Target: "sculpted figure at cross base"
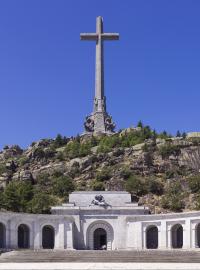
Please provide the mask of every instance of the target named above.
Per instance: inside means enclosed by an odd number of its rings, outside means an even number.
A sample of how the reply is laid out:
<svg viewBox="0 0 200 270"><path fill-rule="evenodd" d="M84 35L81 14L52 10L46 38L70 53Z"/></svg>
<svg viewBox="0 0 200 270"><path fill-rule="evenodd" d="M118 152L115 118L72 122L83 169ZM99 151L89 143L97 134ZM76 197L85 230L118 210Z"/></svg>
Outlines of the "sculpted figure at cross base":
<svg viewBox="0 0 200 270"><path fill-rule="evenodd" d="M104 60L103 45L104 41L115 40L119 39L119 33L103 33L103 21L102 17L97 17L96 22L96 33L82 33L80 36L82 40L96 41L96 55L95 78L95 93L93 111L91 115L87 116L84 125L86 133L114 133L115 125L113 121L111 116L107 113L106 108L106 98L104 92Z"/></svg>
<svg viewBox="0 0 200 270"><path fill-rule="evenodd" d="M87 116L85 121L84 124L84 125L86 132L94 132L94 120L92 116Z"/></svg>
<svg viewBox="0 0 200 270"><path fill-rule="evenodd" d="M87 116L85 121L84 123L85 131L91 133L93 133L95 130L95 128L94 115L89 115L91 116ZM108 115L106 115L105 118L105 131L111 133L113 133L116 126L112 119L112 117Z"/></svg>
<svg viewBox="0 0 200 270"><path fill-rule="evenodd" d="M116 126L114 122L113 121L111 116L107 115L105 119L105 127L106 131L114 132L114 130Z"/></svg>
<svg viewBox="0 0 200 270"><path fill-rule="evenodd" d="M96 205L106 207L110 205L108 204L107 204L103 196L101 195L96 195L94 200L92 200L91 205Z"/></svg>

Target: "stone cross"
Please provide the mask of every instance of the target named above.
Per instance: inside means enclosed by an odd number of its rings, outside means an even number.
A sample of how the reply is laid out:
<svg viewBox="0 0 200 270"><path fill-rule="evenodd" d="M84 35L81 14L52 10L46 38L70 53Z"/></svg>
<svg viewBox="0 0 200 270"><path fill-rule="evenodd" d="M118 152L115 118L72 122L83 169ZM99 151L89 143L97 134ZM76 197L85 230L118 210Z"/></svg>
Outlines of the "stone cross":
<svg viewBox="0 0 200 270"><path fill-rule="evenodd" d="M84 33L80 34L81 40L96 41L96 57L95 80L95 93L94 106L94 110L92 115L87 117L86 118L85 126L86 132L103 133L108 133L113 132L115 126L113 122L111 117L107 114L106 109L106 100L104 94L104 67L103 46L103 42L107 40L119 40L119 33L103 33L103 21L102 17L97 17L96 22L96 33Z"/></svg>

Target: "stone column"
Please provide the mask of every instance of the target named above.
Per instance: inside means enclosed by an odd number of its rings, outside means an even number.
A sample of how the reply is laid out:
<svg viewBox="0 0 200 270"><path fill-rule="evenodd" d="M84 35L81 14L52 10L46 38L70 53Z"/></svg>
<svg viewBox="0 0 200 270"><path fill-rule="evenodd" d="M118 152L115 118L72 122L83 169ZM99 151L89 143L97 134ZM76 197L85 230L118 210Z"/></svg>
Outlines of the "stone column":
<svg viewBox="0 0 200 270"><path fill-rule="evenodd" d="M11 244L10 241L11 237L10 233L11 233L10 225L10 221L8 221L6 225L6 240L5 238L6 243L4 244L6 244L6 248L10 248L11 247L10 244Z"/></svg>
<svg viewBox="0 0 200 270"><path fill-rule="evenodd" d="M59 228L59 224L55 224L54 226L55 234L55 240L54 249L59 249L60 243L60 236L59 232L60 234Z"/></svg>
<svg viewBox="0 0 200 270"><path fill-rule="evenodd" d="M167 227L166 220L161 220L161 225L159 230L158 241L159 239L158 247L161 249L166 249L167 247Z"/></svg>
<svg viewBox="0 0 200 270"><path fill-rule="evenodd" d="M33 249L34 247L34 222L32 221L30 225L30 236L29 234L30 240L30 248Z"/></svg>
<svg viewBox="0 0 200 270"><path fill-rule="evenodd" d="M73 222L69 221L66 223L66 248L69 249L74 249L73 246Z"/></svg>
<svg viewBox="0 0 200 270"><path fill-rule="evenodd" d="M198 248L197 241L196 226L198 225L196 223L192 223L191 226L191 247L194 248Z"/></svg>
<svg viewBox="0 0 200 270"><path fill-rule="evenodd" d="M18 240L16 226L16 224L13 219L10 224L10 248L14 248L12 249L18 248Z"/></svg>
<svg viewBox="0 0 200 270"><path fill-rule="evenodd" d="M134 232L136 236L137 234L137 233L134 229L134 227L133 222L127 222L127 229L126 244L126 248L130 249L134 248Z"/></svg>
<svg viewBox="0 0 200 270"><path fill-rule="evenodd" d="M41 247L41 235L39 221L36 220L34 223L34 227L33 225L34 229L34 249L40 249Z"/></svg>
<svg viewBox="0 0 200 270"><path fill-rule="evenodd" d="M143 242L142 240L143 244L142 245L143 249L146 249L146 227L147 226L143 227L142 231L143 237L142 236Z"/></svg>
<svg viewBox="0 0 200 270"><path fill-rule="evenodd" d="M60 221L58 225L58 230L57 235L58 233L57 238L58 240L57 245L58 243L57 248L60 249L64 249L65 247L65 240L64 242L65 238L65 225L63 221Z"/></svg>
<svg viewBox="0 0 200 270"><path fill-rule="evenodd" d="M191 223L190 219L186 219L185 222L185 224L181 226L183 226L183 248L185 249L189 249L191 246Z"/></svg>
<svg viewBox="0 0 200 270"><path fill-rule="evenodd" d="M170 225L171 226L167 226L167 248L170 249L172 248L172 239L171 230L172 226Z"/></svg>
<svg viewBox="0 0 200 270"><path fill-rule="evenodd" d="M143 247L143 232L142 223L140 222L138 222L134 224L134 232L133 230L134 236L137 238L134 241L134 247L137 249L142 249Z"/></svg>

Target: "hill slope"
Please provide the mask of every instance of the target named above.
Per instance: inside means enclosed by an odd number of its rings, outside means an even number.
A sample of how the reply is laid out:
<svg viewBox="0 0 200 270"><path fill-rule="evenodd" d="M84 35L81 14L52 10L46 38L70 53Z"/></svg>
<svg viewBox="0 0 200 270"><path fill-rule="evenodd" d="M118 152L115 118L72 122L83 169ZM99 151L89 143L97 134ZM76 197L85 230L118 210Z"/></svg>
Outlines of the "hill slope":
<svg viewBox="0 0 200 270"><path fill-rule="evenodd" d="M184 137L172 137L165 133L158 134L147 126L139 126L141 127L127 129L110 136L92 137L88 136L72 138L66 138L59 135L55 140L49 139L45 139L32 144L28 149L23 150L18 146L5 146L0 153L0 184L1 188L0 197L0 206L2 210L21 211L37 213L45 213L49 212L50 206L56 204L66 201L69 193L74 190L126 190L132 193L133 199L150 207L151 211L156 213L200 209L200 139L188 139Z"/></svg>

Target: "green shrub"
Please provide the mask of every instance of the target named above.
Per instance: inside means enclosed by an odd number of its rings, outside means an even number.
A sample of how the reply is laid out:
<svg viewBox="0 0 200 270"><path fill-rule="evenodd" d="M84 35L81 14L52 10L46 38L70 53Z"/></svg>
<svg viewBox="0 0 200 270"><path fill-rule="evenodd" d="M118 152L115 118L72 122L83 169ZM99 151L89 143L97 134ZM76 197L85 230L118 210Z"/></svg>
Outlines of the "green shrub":
<svg viewBox="0 0 200 270"><path fill-rule="evenodd" d="M132 175L132 171L127 167L125 165L124 169L123 167L120 173L120 176L124 179L126 180L127 179Z"/></svg>
<svg viewBox="0 0 200 270"><path fill-rule="evenodd" d="M63 176L56 177L53 179L52 188L53 194L60 197L65 197L67 200L69 193L71 193L75 188L72 179L70 177L62 175Z"/></svg>
<svg viewBox="0 0 200 270"><path fill-rule="evenodd" d="M112 151L113 148L123 147L130 147L143 142L147 139L152 138L154 133L150 128L149 126L143 126L143 124L141 124L140 128L142 129L138 130L133 130L125 134L117 134L110 136L105 136L101 138L98 146L98 150L96 150L100 153L106 153Z"/></svg>
<svg viewBox="0 0 200 270"><path fill-rule="evenodd" d="M155 142L153 140L152 142L147 144L147 143L144 144L142 148L143 151L147 153L152 154L156 149L157 151L157 147Z"/></svg>
<svg viewBox="0 0 200 270"><path fill-rule="evenodd" d="M165 173L165 179L169 179L173 178L177 176L178 176L182 175L181 176L185 175L186 171L184 168L175 168L173 169L167 170Z"/></svg>
<svg viewBox="0 0 200 270"><path fill-rule="evenodd" d="M29 158L28 158L24 156L22 157L18 160L20 166L22 166L26 164L29 160Z"/></svg>
<svg viewBox="0 0 200 270"><path fill-rule="evenodd" d="M100 140L97 151L97 153L106 153L112 151L113 148L121 146L120 145L120 139L118 134L110 136L103 136Z"/></svg>
<svg viewBox="0 0 200 270"><path fill-rule="evenodd" d="M34 158L41 159L46 157L45 154L45 152L42 147L39 147L35 149L33 154L34 156Z"/></svg>
<svg viewBox="0 0 200 270"><path fill-rule="evenodd" d="M199 191L196 195L195 200L195 210L200 210L200 193Z"/></svg>
<svg viewBox="0 0 200 270"><path fill-rule="evenodd" d="M64 153L65 156L71 159L78 157L83 157L88 155L91 154L91 147L92 147L90 143L89 142L85 143L81 143L76 140L74 141L69 142L65 148Z"/></svg>
<svg viewBox="0 0 200 270"><path fill-rule="evenodd" d="M104 145L100 144L97 149L97 153L108 153L112 151L112 148L106 145Z"/></svg>
<svg viewBox="0 0 200 270"><path fill-rule="evenodd" d="M165 139L172 138L170 137L172 136L165 131L164 131L157 135L158 138Z"/></svg>
<svg viewBox="0 0 200 270"><path fill-rule="evenodd" d="M6 165L2 163L1 165L0 163L0 175L6 172L7 171L6 166Z"/></svg>
<svg viewBox="0 0 200 270"><path fill-rule="evenodd" d="M200 175L199 174L192 177L191 176L188 180L189 187L193 193L197 193L200 192Z"/></svg>
<svg viewBox="0 0 200 270"><path fill-rule="evenodd" d="M177 212L181 211L184 207L183 197L181 184L178 182L174 182L176 183L171 183L167 189L165 195L162 197L161 202L161 206L166 209Z"/></svg>
<svg viewBox="0 0 200 270"><path fill-rule="evenodd" d="M55 149L53 147L49 147L51 148L48 148L44 150L44 154L46 159L49 159L54 157L56 153Z"/></svg>
<svg viewBox="0 0 200 270"><path fill-rule="evenodd" d="M91 147L90 143L82 143L80 146L79 153L79 157L84 157L90 154L91 154Z"/></svg>
<svg viewBox="0 0 200 270"><path fill-rule="evenodd" d="M51 176L47 173L40 173L36 178L36 188L37 186L39 191L41 189L48 194L50 194L52 191L52 177L49 177Z"/></svg>
<svg viewBox="0 0 200 270"><path fill-rule="evenodd" d="M135 175L131 175L126 181L125 185L125 189L132 194L134 194L138 196L141 196L147 193L147 188L144 182L140 177Z"/></svg>
<svg viewBox="0 0 200 270"><path fill-rule="evenodd" d="M101 182L106 181L110 179L112 175L111 174L111 170L108 168L104 168L99 172L97 172L96 176L96 180L99 181L103 181Z"/></svg>
<svg viewBox="0 0 200 270"><path fill-rule="evenodd" d="M175 174L174 170L169 170L165 172L165 178L168 179L173 178Z"/></svg>
<svg viewBox="0 0 200 270"><path fill-rule="evenodd" d="M71 142L69 142L65 148L64 153L66 157L71 158L75 158L79 156L80 143L76 141L73 142L72 140Z"/></svg>
<svg viewBox="0 0 200 270"><path fill-rule="evenodd" d="M59 151L56 155L56 158L60 161L64 161L65 160L65 156L63 152Z"/></svg>
<svg viewBox="0 0 200 270"><path fill-rule="evenodd" d="M154 194L158 195L162 195L164 190L164 186L162 182L154 179L149 179L148 182L148 191Z"/></svg>
<svg viewBox="0 0 200 270"><path fill-rule="evenodd" d="M92 147L97 146L99 142L99 138L95 136L92 136L90 140L88 141L91 146Z"/></svg>
<svg viewBox="0 0 200 270"><path fill-rule="evenodd" d="M200 138L189 138L187 139L193 143L193 145L198 146L200 143Z"/></svg>
<svg viewBox="0 0 200 270"><path fill-rule="evenodd" d="M3 190L0 190L0 209L6 208L4 206L4 195Z"/></svg>
<svg viewBox="0 0 200 270"><path fill-rule="evenodd" d="M55 139L53 143L54 147L57 148L61 147L67 144L69 140L69 139L64 136L64 137L60 134L58 134Z"/></svg>
<svg viewBox="0 0 200 270"><path fill-rule="evenodd" d="M137 144L143 143L146 139L148 139L152 137L152 132L151 130L147 125L140 130L134 130L130 132L127 134L121 136L121 146L124 147L129 147L133 146Z"/></svg>
<svg viewBox="0 0 200 270"><path fill-rule="evenodd" d="M42 189L46 194L59 196L62 197L68 197L68 194L73 191L74 191L74 184L72 179L68 176L63 175L63 173L59 171L55 171L52 176L47 173L42 173L36 177L36 184L35 188L39 190Z"/></svg>
<svg viewBox="0 0 200 270"><path fill-rule="evenodd" d="M105 186L103 182L95 181L94 180L91 184L91 189L95 191L104 191L105 190Z"/></svg>
<svg viewBox="0 0 200 270"><path fill-rule="evenodd" d="M55 205L57 202L57 200L51 195L44 193L46 192L40 191L35 193L33 199L29 202L28 207L29 212L37 214L50 214L50 212L51 206Z"/></svg>
<svg viewBox="0 0 200 270"><path fill-rule="evenodd" d="M166 158L173 154L174 155L178 155L180 152L180 147L179 145L175 145L168 143L166 143L166 144L160 147L159 150L159 154L163 157L161 158Z"/></svg>
<svg viewBox="0 0 200 270"><path fill-rule="evenodd" d="M174 195L169 197L167 196L162 197L161 204L162 207L166 209L168 209L172 211L179 212L184 208L184 204L182 200L182 197L180 196L176 196Z"/></svg>
<svg viewBox="0 0 200 270"><path fill-rule="evenodd" d="M13 181L8 184L3 193L3 200L4 208L7 210L17 212L26 212L28 208L28 202L32 199L33 195L33 188L30 182L21 182L17 181L15 182Z"/></svg>

